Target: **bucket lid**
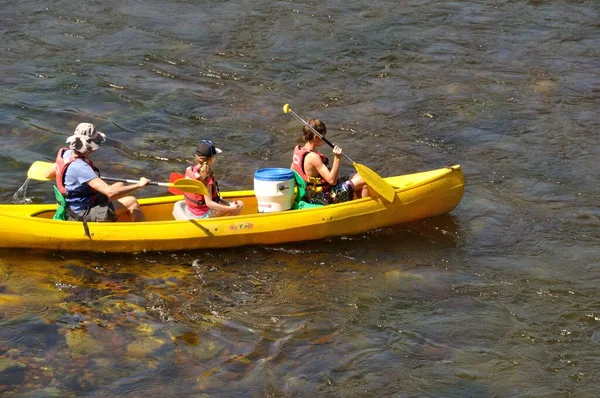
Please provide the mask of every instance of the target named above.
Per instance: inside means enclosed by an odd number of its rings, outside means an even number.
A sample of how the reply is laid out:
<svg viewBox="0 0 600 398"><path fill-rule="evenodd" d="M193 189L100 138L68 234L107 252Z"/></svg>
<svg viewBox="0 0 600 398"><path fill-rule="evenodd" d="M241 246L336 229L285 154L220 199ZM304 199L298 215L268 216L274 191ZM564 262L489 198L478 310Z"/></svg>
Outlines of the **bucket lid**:
<svg viewBox="0 0 600 398"><path fill-rule="evenodd" d="M293 173L290 169L280 168L265 168L263 169L259 169L255 171L254 178L258 180L265 181L277 181L293 179Z"/></svg>

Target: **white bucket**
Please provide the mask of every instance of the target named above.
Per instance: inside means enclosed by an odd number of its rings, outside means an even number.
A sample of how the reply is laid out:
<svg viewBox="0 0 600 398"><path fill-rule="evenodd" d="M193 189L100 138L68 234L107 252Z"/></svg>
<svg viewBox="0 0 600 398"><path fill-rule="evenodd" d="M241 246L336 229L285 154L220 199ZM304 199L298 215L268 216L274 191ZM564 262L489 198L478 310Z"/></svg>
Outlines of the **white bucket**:
<svg viewBox="0 0 600 398"><path fill-rule="evenodd" d="M291 209L293 202L294 188L295 188L293 172L289 169L281 168L266 168L257 170L254 175L254 193L258 201L258 213L277 212Z"/></svg>

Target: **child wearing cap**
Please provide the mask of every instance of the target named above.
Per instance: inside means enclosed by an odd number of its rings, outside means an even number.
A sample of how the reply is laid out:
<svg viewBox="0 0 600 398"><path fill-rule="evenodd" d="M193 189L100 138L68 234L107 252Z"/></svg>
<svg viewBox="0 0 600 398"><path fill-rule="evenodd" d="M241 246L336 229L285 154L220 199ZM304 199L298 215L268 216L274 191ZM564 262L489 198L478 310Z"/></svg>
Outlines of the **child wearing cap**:
<svg viewBox="0 0 600 398"><path fill-rule="evenodd" d="M358 173L348 177L339 175L342 150L338 145L333 148L334 160L330 170L327 166L330 160L316 149L325 143L320 137L312 132L308 127L304 126L303 133L304 145L297 145L294 149L292 162L290 169L299 174L306 183L306 194L303 200L309 203L325 205L344 202L369 195L369 189L364 180ZM311 119L307 122L324 137L327 132L325 124L317 119Z"/></svg>
<svg viewBox="0 0 600 398"><path fill-rule="evenodd" d="M201 140L196 147L194 164L186 169L185 173L185 177L203 182L209 191L209 195L194 194L185 192L184 194L186 206L185 209L185 214L187 218L192 219L238 215L242 213L244 206L242 201L229 202L221 198L215 174L210 166L216 161L216 154L223 152L218 148L216 148L212 142L208 140Z"/></svg>
<svg viewBox="0 0 600 398"><path fill-rule="evenodd" d="M80 123L75 130L74 134L66 139L69 146L58 151L55 162L45 173L46 178L55 179L57 188L64 197L67 204L67 211L70 221L99 222L115 222L120 214L128 213L132 221L144 221L145 217L136 198L128 194L138 189L146 186L150 180L143 177L135 184L124 184L120 182L110 185L100 178L99 171L88 157L90 153L95 152L106 139L106 135L96 130L93 124L87 123Z"/></svg>

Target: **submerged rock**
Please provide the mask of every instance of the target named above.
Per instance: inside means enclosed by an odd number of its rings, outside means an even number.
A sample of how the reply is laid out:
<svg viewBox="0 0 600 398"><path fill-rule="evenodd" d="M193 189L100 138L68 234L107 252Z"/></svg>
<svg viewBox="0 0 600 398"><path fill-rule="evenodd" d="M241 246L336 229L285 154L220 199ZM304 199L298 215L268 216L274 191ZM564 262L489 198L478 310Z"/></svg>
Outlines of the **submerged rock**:
<svg viewBox="0 0 600 398"><path fill-rule="evenodd" d="M127 346L127 352L130 356L137 357L141 357L146 356L150 354L154 351L162 347L165 343L163 340L152 337L144 337L136 340L131 343Z"/></svg>
<svg viewBox="0 0 600 398"><path fill-rule="evenodd" d="M80 329L74 329L67 332L65 337L66 339L67 346L73 351L80 354L98 354L104 351L102 343L94 339L89 335L87 331Z"/></svg>

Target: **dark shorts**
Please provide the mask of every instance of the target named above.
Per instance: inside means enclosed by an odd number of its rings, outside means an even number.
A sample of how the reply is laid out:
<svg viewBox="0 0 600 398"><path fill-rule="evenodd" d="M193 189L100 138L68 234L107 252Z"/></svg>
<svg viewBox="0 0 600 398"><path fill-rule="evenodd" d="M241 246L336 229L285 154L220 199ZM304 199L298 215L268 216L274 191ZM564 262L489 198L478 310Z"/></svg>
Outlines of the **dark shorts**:
<svg viewBox="0 0 600 398"><path fill-rule="evenodd" d="M95 206L89 208L82 212L78 213L79 218L81 219L77 220L69 216L69 221L104 222L115 222L117 219L116 213L113 205L104 194L98 194Z"/></svg>
<svg viewBox="0 0 600 398"><path fill-rule="evenodd" d="M306 197L306 201L313 204L321 204L323 205L339 203L350 201L354 198L354 184L350 181L350 177L346 176L342 177L339 177L336 185L331 187L327 192L316 192L307 190Z"/></svg>

